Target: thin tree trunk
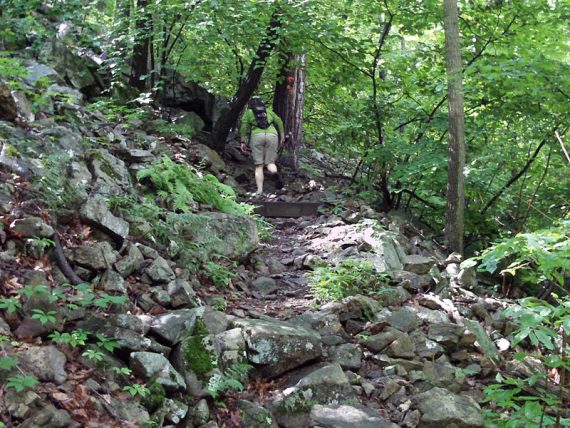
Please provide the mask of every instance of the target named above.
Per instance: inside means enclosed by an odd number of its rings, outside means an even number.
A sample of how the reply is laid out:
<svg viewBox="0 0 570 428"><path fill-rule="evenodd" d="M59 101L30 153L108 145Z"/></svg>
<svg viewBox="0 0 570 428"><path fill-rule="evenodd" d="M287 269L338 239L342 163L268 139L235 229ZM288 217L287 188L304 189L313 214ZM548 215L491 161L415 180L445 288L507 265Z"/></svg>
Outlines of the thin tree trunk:
<svg viewBox="0 0 570 428"><path fill-rule="evenodd" d="M465 144L464 113L464 103L462 77L461 53L458 20L458 11L457 0L444 0L444 13L445 46L448 83L449 127L449 146L447 199L445 236L449 249L463 254L464 240L464 214L465 198L464 171L466 151Z"/></svg>
<svg viewBox="0 0 570 428"><path fill-rule="evenodd" d="M298 169L300 151L303 129L303 120L304 94L306 82L306 54L290 54L280 71L275 90L273 108L276 114L280 116L283 121L285 132L284 152L280 159L281 163L295 170Z"/></svg>
<svg viewBox="0 0 570 428"><path fill-rule="evenodd" d="M135 42L133 49L131 74L129 84L140 90L145 90L147 86L144 76L148 76L149 68L150 43L151 39L151 24L152 18L148 12L149 0L137 0L136 17Z"/></svg>
<svg viewBox="0 0 570 428"><path fill-rule="evenodd" d="M266 63L278 40L278 30L282 24L279 18L280 11L278 7L272 15L271 19L266 32L261 40L248 69L247 75L246 75L231 101L227 112L219 118L214 127L211 137L211 143L214 149L221 152L225 146L228 135L231 129L235 124L241 112L254 92L262 76Z"/></svg>

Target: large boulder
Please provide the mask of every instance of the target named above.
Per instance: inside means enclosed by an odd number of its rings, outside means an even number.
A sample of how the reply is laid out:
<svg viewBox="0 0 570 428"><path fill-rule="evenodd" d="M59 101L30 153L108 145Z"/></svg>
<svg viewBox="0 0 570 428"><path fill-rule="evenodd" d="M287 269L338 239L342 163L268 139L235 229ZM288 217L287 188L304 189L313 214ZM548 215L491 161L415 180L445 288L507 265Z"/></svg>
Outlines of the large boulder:
<svg viewBox="0 0 570 428"><path fill-rule="evenodd" d="M130 176L128 170L123 161L109 153L107 150L102 149L91 153L90 162L90 168L95 179L94 187L94 191L104 195L119 195L130 189Z"/></svg>
<svg viewBox="0 0 570 428"><path fill-rule="evenodd" d="M259 239L257 225L250 217L238 215L234 215L217 212L208 212L197 215L189 215L186 222L179 225L179 232L184 238L203 246L208 251L212 254L216 254L233 259L243 259L258 247Z"/></svg>
<svg viewBox="0 0 570 428"><path fill-rule="evenodd" d="M436 387L417 396L419 400L418 408L422 414L419 427L424 428L439 428L444 427L467 428L482 428L484 425L483 418L480 407L475 400L470 397L461 395L457 395L443 388Z"/></svg>
<svg viewBox="0 0 570 428"><path fill-rule="evenodd" d="M134 352L130 354L130 366L136 374L146 379L151 380L163 386L168 391L177 391L186 389L186 384L183 378L163 355L149 352Z"/></svg>
<svg viewBox="0 0 570 428"><path fill-rule="evenodd" d="M396 424L392 423L381 417L378 413L371 409L361 405L356 404L354 405L336 404L327 406L319 405L315 405L311 411L310 416L311 422L311 426L315 425L325 428L399 428Z"/></svg>
<svg viewBox="0 0 570 428"><path fill-rule="evenodd" d="M274 320L239 319L233 322L234 327L242 328L246 344L247 360L257 368L257 374L266 377L274 378L287 371L302 365L321 356L323 352L321 337L316 331L301 327L285 322Z"/></svg>
<svg viewBox="0 0 570 428"><path fill-rule="evenodd" d="M205 308L201 307L202 308L184 309L176 311L172 311L155 317L150 327L150 331L157 336L164 342L173 345L179 342L183 337L192 335L197 318L203 314Z"/></svg>
<svg viewBox="0 0 570 428"><path fill-rule="evenodd" d="M127 237L129 230L129 224L124 220L113 215L107 207L107 203L105 198L101 196L95 196L87 200L81 209L80 212L82 219L88 223L117 239L123 239Z"/></svg>
<svg viewBox="0 0 570 428"><path fill-rule="evenodd" d="M310 416L312 410L315 405L330 405L350 402L354 402L356 398L350 382L338 364L331 364L313 368L292 385L284 390L274 401L271 406L273 414L279 425L288 428L303 428L309 426Z"/></svg>
<svg viewBox="0 0 570 428"><path fill-rule="evenodd" d="M66 356L52 345L43 347L32 347L24 350L18 353L17 357L21 362L25 366L40 380L60 384L64 383L67 378L67 374L65 368L66 360Z"/></svg>

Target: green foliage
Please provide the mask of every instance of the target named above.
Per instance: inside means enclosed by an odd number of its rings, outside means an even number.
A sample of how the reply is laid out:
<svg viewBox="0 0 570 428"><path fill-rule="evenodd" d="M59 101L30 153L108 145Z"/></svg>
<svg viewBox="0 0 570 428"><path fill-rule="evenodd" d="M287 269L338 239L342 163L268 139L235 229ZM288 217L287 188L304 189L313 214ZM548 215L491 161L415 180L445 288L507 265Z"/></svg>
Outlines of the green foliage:
<svg viewBox="0 0 570 428"><path fill-rule="evenodd" d="M330 267L331 266L318 267L309 275L309 285L315 297L321 300L340 300L348 296L358 294L374 294L380 292L385 286L387 279L386 275L382 275L377 272L371 263L355 259L348 259L342 261L338 266Z"/></svg>
<svg viewBox="0 0 570 428"><path fill-rule="evenodd" d="M89 334L83 330L77 329L70 333L57 331L54 332L48 336L53 342L70 346L74 348L78 346L85 346L87 338Z"/></svg>
<svg viewBox="0 0 570 428"><path fill-rule="evenodd" d="M254 367L246 363L236 363L222 373L216 373L210 378L206 390L209 395L215 400L217 400L221 394L230 390L243 391L247 383L249 371Z"/></svg>
<svg viewBox="0 0 570 428"><path fill-rule="evenodd" d="M49 324L47 323L55 324L57 320L56 316L58 312L51 310L53 311L49 311L45 312L44 310L38 309L34 309L32 310L33 314L30 318L38 320L42 325Z"/></svg>
<svg viewBox="0 0 570 428"><path fill-rule="evenodd" d="M113 367L113 371L118 374L121 375L130 375L132 372L132 370L127 367Z"/></svg>
<svg viewBox="0 0 570 428"><path fill-rule="evenodd" d="M86 358L93 361L98 362L103 360L103 356L104 356L102 352L93 349L89 349L85 351L81 354L81 355Z"/></svg>
<svg viewBox="0 0 570 428"><path fill-rule="evenodd" d="M107 336L102 333L98 333L96 334L97 342L97 346L111 352L120 347L116 339L107 337Z"/></svg>
<svg viewBox="0 0 570 428"><path fill-rule="evenodd" d="M127 385L123 387L123 391L127 392L133 397L137 395L144 397L148 395L149 391L147 387L141 384L134 384L130 385Z"/></svg>
<svg viewBox="0 0 570 428"><path fill-rule="evenodd" d="M10 371L19 364L19 362L16 358L1 356L0 359L0 370Z"/></svg>
<svg viewBox="0 0 570 428"><path fill-rule="evenodd" d="M547 281L551 281L560 286L564 286L566 277L570 274L570 221L565 220L558 226L537 231L533 233L521 233L511 238L494 245L484 251L481 256L473 259L482 261L478 270L494 273L502 265L509 263L499 272L503 275L507 274L518 278L525 286L541 284Z"/></svg>
<svg viewBox="0 0 570 428"><path fill-rule="evenodd" d="M483 403L489 403L489 408L485 409L486 422L498 427L515 428L521 426L556 426L556 416L566 409L563 397L547 389L546 384L550 381L548 371L553 370L569 372L570 368L570 345L567 338L570 333L570 300L561 300L556 306L534 298L526 298L516 305L504 311L503 316L511 319L519 325L512 340L512 345L527 343L531 345L533 352L526 351L515 354L515 359L523 364L529 358L540 362L541 368L528 377L505 376L499 373L496 378L497 383L490 385L484 389L486 395ZM560 427L568 425L570 419L562 418Z"/></svg>
<svg viewBox="0 0 570 428"><path fill-rule="evenodd" d="M232 279L236 274L218 261L217 262L209 261L204 264L204 270L205 274L212 282L214 286L221 289L229 285Z"/></svg>
<svg viewBox="0 0 570 428"><path fill-rule="evenodd" d="M175 163L164 156L161 161L150 166L137 173L137 178L141 180L148 177L157 189L157 195L169 203L173 210L179 210L183 212L189 212L189 203L198 202L210 205L217 210L225 213L247 215L253 211L253 206L236 202L235 193L232 188L219 182L215 176L194 171L184 165Z"/></svg>
<svg viewBox="0 0 570 428"><path fill-rule="evenodd" d="M159 409L162 405L166 397L166 392L163 386L155 382L148 385L148 394L145 395L141 403L150 413L152 413Z"/></svg>
<svg viewBox="0 0 570 428"><path fill-rule="evenodd" d="M207 344L205 342L205 334L198 334L185 340L183 349L183 353L187 366L201 379L205 378L206 374L212 370L215 366L213 362L213 358L210 352L207 348Z"/></svg>
<svg viewBox="0 0 570 428"><path fill-rule="evenodd" d="M6 388L14 388L17 392L21 392L26 389L35 387L38 383L37 379L31 375L16 375L8 378L5 384Z"/></svg>
<svg viewBox="0 0 570 428"><path fill-rule="evenodd" d="M9 313L13 313L15 312L22 307L21 303L17 297L12 297L8 298L2 297L0 299L0 309L4 309Z"/></svg>

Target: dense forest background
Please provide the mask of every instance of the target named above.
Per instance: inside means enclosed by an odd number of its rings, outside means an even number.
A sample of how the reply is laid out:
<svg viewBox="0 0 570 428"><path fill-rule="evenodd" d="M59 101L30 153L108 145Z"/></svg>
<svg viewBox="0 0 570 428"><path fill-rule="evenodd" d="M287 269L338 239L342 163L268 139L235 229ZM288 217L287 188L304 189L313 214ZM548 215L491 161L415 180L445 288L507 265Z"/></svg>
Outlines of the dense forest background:
<svg viewBox="0 0 570 428"><path fill-rule="evenodd" d="M46 28L41 21L57 17L70 23L71 28L59 30L73 33L84 48L104 57L104 66L113 84L103 97L127 97L133 95L133 86L147 95L146 102L159 101L166 82L175 72L228 99L238 96L254 70L263 72L257 91L271 101L287 70L302 65L306 71L303 146L313 146L336 155L344 166L334 174L341 175L364 196L385 209L407 210L438 236L444 227L445 192L447 184L447 102L443 21L444 10L440 2L358 1L144 1L136 3L127 1L71 1L47 3L36 1L10 1L3 7L2 26L3 62L27 39L29 55L46 54ZM568 23L569 5L564 1L468 1L460 3L461 54L463 59L467 159L465 170L466 248L469 255L487 246L491 240L512 234L551 226L568 215L568 159L565 150L570 89Z"/></svg>

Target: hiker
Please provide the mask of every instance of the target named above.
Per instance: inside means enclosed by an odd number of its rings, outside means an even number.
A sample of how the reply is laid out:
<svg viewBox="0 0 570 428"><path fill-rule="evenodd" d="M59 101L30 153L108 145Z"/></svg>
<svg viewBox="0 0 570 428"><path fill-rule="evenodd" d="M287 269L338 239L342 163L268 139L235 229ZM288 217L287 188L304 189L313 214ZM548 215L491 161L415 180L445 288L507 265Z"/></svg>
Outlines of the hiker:
<svg viewBox="0 0 570 428"><path fill-rule="evenodd" d="M266 166L269 173L277 177L276 187L282 187L282 183L277 171L277 167L275 163L277 159L279 145L284 143L284 129L282 120L271 109L267 108L260 96L253 96L249 103L249 107L243 115L241 129L240 128L241 148L244 153L246 149L246 141L250 146L255 166L255 180L257 187L257 191L254 196L262 196L263 191L264 173L264 166Z"/></svg>

